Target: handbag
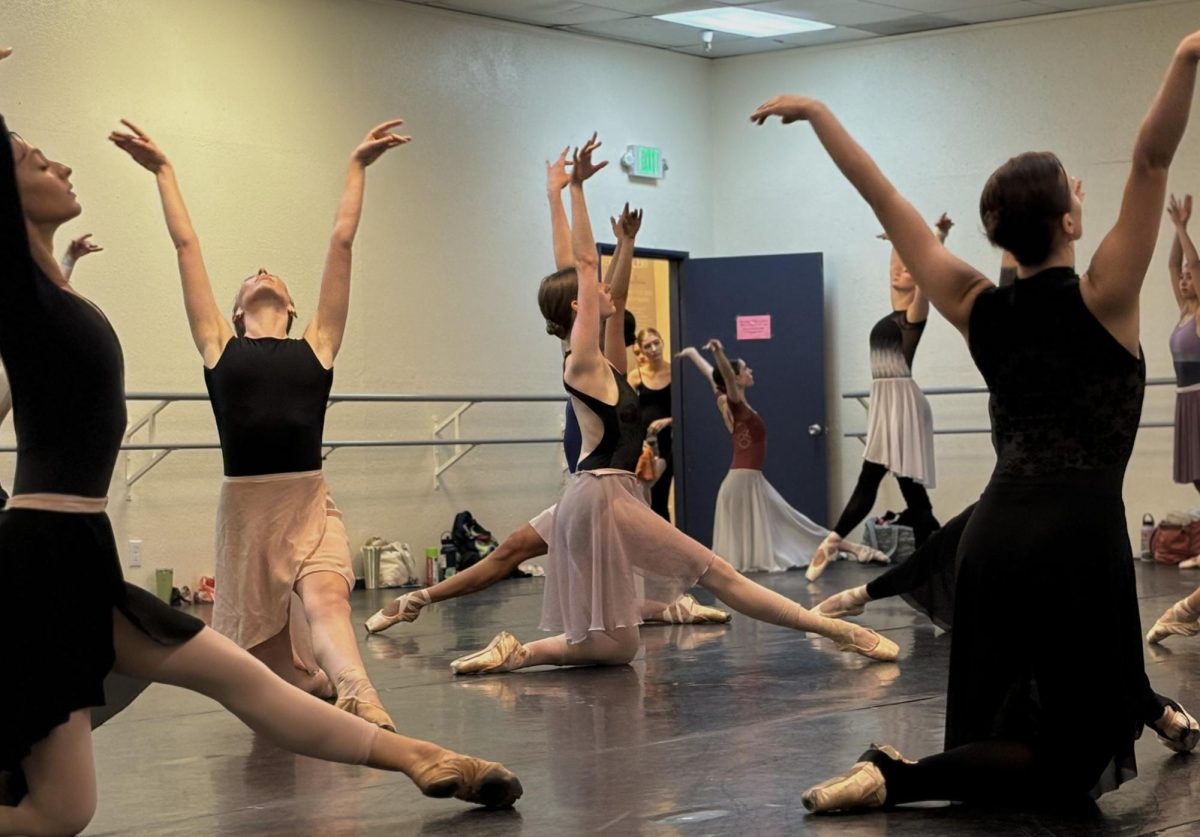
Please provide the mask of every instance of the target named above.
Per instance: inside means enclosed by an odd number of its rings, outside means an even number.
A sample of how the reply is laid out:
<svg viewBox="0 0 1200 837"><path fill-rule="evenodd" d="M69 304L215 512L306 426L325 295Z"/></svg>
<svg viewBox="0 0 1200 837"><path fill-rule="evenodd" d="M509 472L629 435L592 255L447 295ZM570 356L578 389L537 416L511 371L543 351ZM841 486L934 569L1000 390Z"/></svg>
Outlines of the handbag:
<svg viewBox="0 0 1200 837"><path fill-rule="evenodd" d="M397 587L418 586L417 565L408 544L397 541L383 545L380 555L379 582L381 587Z"/></svg>
<svg viewBox="0 0 1200 837"><path fill-rule="evenodd" d="M1193 545L1200 546L1200 524L1189 515L1182 513L1172 513L1164 516L1150 535L1150 550L1156 563L1172 565L1178 564L1197 552Z"/></svg>
<svg viewBox="0 0 1200 837"><path fill-rule="evenodd" d="M905 560L916 551L916 547L914 531L911 527L893 522L895 515L889 511L884 517L866 520L863 540L865 545L878 550L887 556L893 563Z"/></svg>

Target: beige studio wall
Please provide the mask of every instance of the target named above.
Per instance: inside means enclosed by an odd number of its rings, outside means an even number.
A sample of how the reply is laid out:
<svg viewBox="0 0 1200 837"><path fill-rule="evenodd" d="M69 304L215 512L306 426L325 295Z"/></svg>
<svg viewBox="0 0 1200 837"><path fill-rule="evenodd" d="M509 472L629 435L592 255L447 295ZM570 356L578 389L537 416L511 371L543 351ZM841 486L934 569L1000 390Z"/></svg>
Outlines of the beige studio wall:
<svg viewBox="0 0 1200 837"><path fill-rule="evenodd" d="M4 3L0 40L19 50L0 70L0 108L13 128L67 164L86 212L60 238L91 232L106 251L81 261L74 282L103 307L123 339L129 391L203 391L201 364L186 330L172 248L164 230L153 180L104 141L120 116L131 118L158 140L176 164L221 306L231 300L238 281L263 265L290 282L302 319L314 309L320 270L348 154L370 126L396 115L416 139L369 169L365 213L355 250L354 285L347 337L336 365L334 392L558 393L561 356L535 308L536 281L552 268L542 161L597 128L612 155L632 141L669 148L673 175L661 187L633 186L616 168L593 181L589 196L598 234L607 241L607 219L626 199L645 208L643 244L706 253L710 248L709 61L394 3L365 0L66 0ZM555 500L561 486L560 449L542 445L477 449L443 477L443 490L434 492L432 449L339 450L327 460L327 476L356 546L370 533L432 546L457 510L468 508L501 536ZM129 537L143 540L143 569L125 569L131 581L151 585L155 566L174 567L178 584L212 571L212 532L221 471L219 453L174 453L125 494L120 463L109 505L123 553ZM329 412L326 438L428 438L434 416L445 416L453 405L337 406ZM560 432L561 406L476 407L464 417L464 435L549 436ZM158 420L159 439L216 440L209 407L199 404L171 406ZM13 456L2 455L0 477L9 485ZM11 422L0 437L11 443Z"/></svg>
<svg viewBox="0 0 1200 837"><path fill-rule="evenodd" d="M932 220L947 210L957 222L947 246L995 276L999 258L985 240L978 216L978 196L987 177L1003 160L1025 149L1058 151L1070 173L1083 178L1087 192L1079 270L1115 219L1135 133L1179 39L1200 26L1200 2L1148 3L814 49L716 61L712 129L714 166L714 251L722 255L824 251L830 420L831 512L834 516L855 484L863 445L841 433L865 428L865 409L839 394L869 387L867 338L872 325L890 309L887 284L888 246L874 239L880 228L872 213L838 173L806 125L753 127L746 118L758 103L777 93L796 92L825 100L898 186ZM1125 489L1131 535L1136 533L1141 513L1200 505L1194 489L1171 482L1171 430L1148 429L1139 434ZM937 440L938 489L931 496L942 521L979 496L995 461L988 436L938 436ZM1173 375L1167 339L1178 318L1165 270L1170 231L1164 215L1161 240L1142 295L1142 336L1150 378ZM924 387L983 384L958 333L934 313L915 361L915 375ZM987 427L986 396L933 397L935 424L940 427ZM1172 172L1172 189L1200 192L1200 123L1194 116ZM1173 415L1173 389L1160 387L1148 389L1144 419L1169 421ZM903 507L894 482L888 479L879 506Z"/></svg>

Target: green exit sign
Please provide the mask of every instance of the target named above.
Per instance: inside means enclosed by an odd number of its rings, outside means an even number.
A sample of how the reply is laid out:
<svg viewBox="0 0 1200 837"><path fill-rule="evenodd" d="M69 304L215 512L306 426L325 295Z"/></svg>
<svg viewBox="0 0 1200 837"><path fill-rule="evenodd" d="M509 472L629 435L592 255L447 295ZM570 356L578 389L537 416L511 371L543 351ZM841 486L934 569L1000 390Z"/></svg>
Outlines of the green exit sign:
<svg viewBox="0 0 1200 837"><path fill-rule="evenodd" d="M631 176L643 178L658 179L663 178L666 166L661 150L657 147L636 145L630 145L622 159L623 166Z"/></svg>

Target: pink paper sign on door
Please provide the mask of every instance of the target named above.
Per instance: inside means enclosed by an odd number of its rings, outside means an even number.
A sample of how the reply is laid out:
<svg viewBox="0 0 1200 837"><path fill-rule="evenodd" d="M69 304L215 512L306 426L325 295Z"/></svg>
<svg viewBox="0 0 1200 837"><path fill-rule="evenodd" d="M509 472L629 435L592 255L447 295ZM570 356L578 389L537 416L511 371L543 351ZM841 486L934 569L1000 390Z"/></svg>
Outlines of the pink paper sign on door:
<svg viewBox="0 0 1200 837"><path fill-rule="evenodd" d="M737 340L741 341L748 340L771 340L771 315L736 316L737 333Z"/></svg>

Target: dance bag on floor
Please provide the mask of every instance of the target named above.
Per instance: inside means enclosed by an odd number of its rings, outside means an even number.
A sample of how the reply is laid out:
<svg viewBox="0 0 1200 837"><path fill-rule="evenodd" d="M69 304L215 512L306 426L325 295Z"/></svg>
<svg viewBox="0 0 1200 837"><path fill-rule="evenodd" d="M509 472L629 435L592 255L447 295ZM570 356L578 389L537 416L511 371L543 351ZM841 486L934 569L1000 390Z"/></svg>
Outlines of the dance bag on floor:
<svg viewBox="0 0 1200 837"><path fill-rule="evenodd" d="M464 510L456 515L451 530L451 537L457 552L457 568L460 572L476 563L500 545L490 531L486 530L473 516L470 512Z"/></svg>
<svg viewBox="0 0 1200 837"><path fill-rule="evenodd" d="M1176 514L1169 514L1155 527L1150 537L1150 549L1155 562L1174 565L1186 560L1194 553L1192 547L1193 541L1200 547L1200 524L1187 516Z"/></svg>
<svg viewBox="0 0 1200 837"><path fill-rule="evenodd" d="M915 552L916 548L914 531L911 527L893 522L896 515L889 511L884 517L866 520L863 541L865 545L881 551L894 563L902 562Z"/></svg>

